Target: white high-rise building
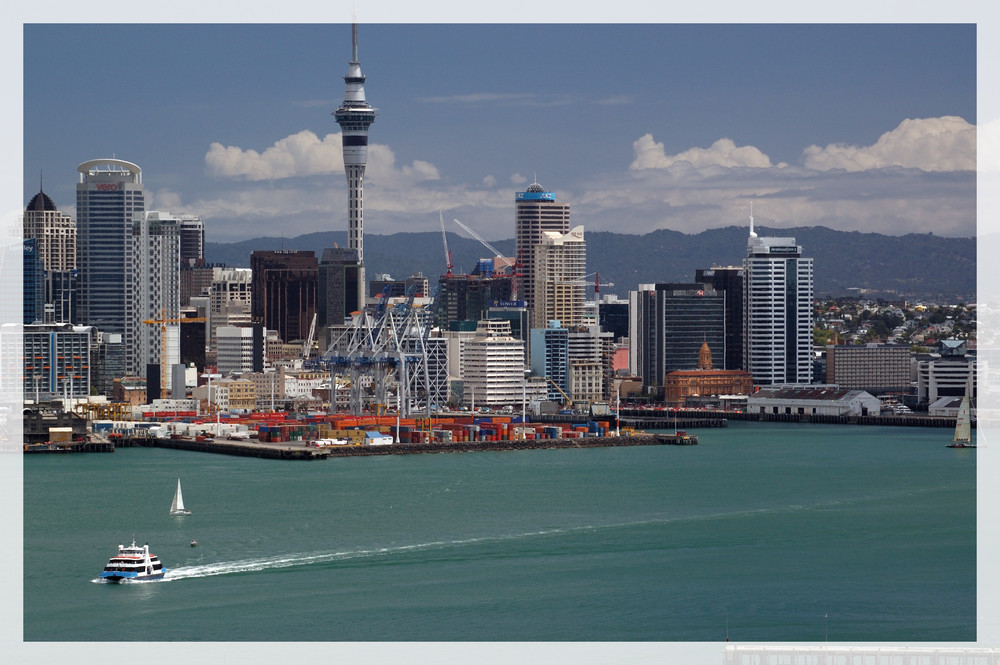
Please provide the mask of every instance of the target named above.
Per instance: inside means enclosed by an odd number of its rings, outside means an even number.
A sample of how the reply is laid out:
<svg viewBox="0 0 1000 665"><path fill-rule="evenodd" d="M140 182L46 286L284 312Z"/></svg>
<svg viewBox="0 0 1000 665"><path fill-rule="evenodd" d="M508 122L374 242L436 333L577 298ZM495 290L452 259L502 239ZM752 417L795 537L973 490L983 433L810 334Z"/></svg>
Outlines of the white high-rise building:
<svg viewBox="0 0 1000 665"><path fill-rule="evenodd" d="M509 321L483 320L478 322L475 338L465 340L463 354L463 371L464 385L463 404L488 405L513 405L523 402L525 391L525 343L513 337L511 333Z"/></svg>
<svg viewBox="0 0 1000 665"><path fill-rule="evenodd" d="M754 383L760 385L787 384L807 384L812 382L813 312L813 259L802 257L802 247L797 245L793 237L758 237L753 228L753 217L751 212L747 255L744 259L744 319L743 324L745 369L752 375Z"/></svg>
<svg viewBox="0 0 1000 665"><path fill-rule="evenodd" d="M160 364L161 387L166 388L170 374L169 367L180 362L180 220L169 213L152 211L133 220L126 253L126 309L128 316L125 338L126 348L126 368L135 376L145 376L146 364Z"/></svg>
<svg viewBox="0 0 1000 665"><path fill-rule="evenodd" d="M209 311L209 347L215 348L217 329L221 326L249 325L251 321L252 269L245 268L214 267L209 293L210 304Z"/></svg>
<svg viewBox="0 0 1000 665"><path fill-rule="evenodd" d="M571 328L584 324L586 252L583 226L578 226L566 233L547 231L543 232L533 251L533 264L534 296L533 319L536 323L559 320L564 327Z"/></svg>
<svg viewBox="0 0 1000 665"><path fill-rule="evenodd" d="M217 371L224 376L237 372L254 372L255 342L254 338L255 330L262 337L256 341L256 348L262 351L264 343L262 327L220 326L217 330Z"/></svg>

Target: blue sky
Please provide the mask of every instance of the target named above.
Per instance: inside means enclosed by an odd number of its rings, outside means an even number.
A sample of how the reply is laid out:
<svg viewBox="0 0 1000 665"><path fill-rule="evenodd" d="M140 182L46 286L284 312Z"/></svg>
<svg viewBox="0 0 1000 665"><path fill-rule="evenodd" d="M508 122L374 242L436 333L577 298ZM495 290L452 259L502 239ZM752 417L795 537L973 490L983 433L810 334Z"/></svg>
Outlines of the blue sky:
<svg viewBox="0 0 1000 665"><path fill-rule="evenodd" d="M976 25L741 24L389 24L360 22L359 49L368 100L379 112L371 131L364 220L367 234L438 230L438 207L495 240L513 236L513 195L535 180L572 205L572 222L587 228L640 234L664 227L688 233L746 222L752 200L757 223L773 227L821 225L843 230L971 236L975 234ZM77 164L112 155L139 164L154 209L202 215L211 241L346 229L346 194L338 127L330 114L343 98L351 35L349 23L319 24L27 24L24 30L24 204L38 189L39 174L59 208L73 215Z"/></svg>

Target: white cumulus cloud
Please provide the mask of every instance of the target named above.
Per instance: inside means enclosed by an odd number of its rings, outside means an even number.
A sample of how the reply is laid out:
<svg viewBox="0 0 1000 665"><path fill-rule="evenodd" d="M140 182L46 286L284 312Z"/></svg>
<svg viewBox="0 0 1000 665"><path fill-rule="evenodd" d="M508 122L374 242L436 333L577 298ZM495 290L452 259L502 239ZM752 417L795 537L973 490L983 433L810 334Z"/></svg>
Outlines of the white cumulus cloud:
<svg viewBox="0 0 1000 665"><path fill-rule="evenodd" d="M976 170L976 127L957 116L946 116L938 118L906 119L894 129L882 135L873 146L857 146L841 144L831 144L823 148L813 145L804 150L804 165L810 169L823 170L842 169L848 171L861 171L889 167L917 168L926 171L955 171Z"/></svg>
<svg viewBox="0 0 1000 665"><path fill-rule="evenodd" d="M343 169L343 164L340 134L329 134L321 139L312 131L304 130L293 135L280 139L261 153L255 150L223 145L217 142L212 143L205 157L206 168L211 175L243 179L252 181L273 180L334 172Z"/></svg>
<svg viewBox="0 0 1000 665"><path fill-rule="evenodd" d="M753 146L736 146L733 140L721 137L708 148L693 147L676 155L668 155L663 143L656 142L648 132L633 143L635 158L629 168L633 170L654 169L668 169L676 165L689 165L697 169L709 167L743 167L766 168L773 166L768 155Z"/></svg>
<svg viewBox="0 0 1000 665"><path fill-rule="evenodd" d="M213 142L205 156L206 167L211 175L249 181L261 181L344 173L341 133L328 134L321 139L310 130L304 130L277 141L262 152ZM404 187L420 181L438 180L440 176L436 167L427 161L415 160L410 164L397 167L395 153L385 145L369 144L366 178L388 187Z"/></svg>

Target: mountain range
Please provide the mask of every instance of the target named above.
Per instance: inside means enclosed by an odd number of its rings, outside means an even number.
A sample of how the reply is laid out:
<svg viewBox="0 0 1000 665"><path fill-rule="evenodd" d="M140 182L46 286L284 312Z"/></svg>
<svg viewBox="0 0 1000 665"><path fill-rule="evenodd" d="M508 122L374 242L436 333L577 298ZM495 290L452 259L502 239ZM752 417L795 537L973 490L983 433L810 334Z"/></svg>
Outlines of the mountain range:
<svg viewBox="0 0 1000 665"><path fill-rule="evenodd" d="M772 229L760 226L755 229L759 236L794 237L806 257L814 258L814 284L817 297L857 295L864 292L891 299L901 298L949 302L976 302L976 238L945 238L931 234L888 235L838 231L823 227ZM749 230L744 226L731 226L689 234L664 229L641 235L586 231L588 273L598 273L602 294L613 293L623 298L640 284L674 282L693 283L696 269L742 264ZM387 273L397 280L419 272L434 281L447 270L444 245L440 231L383 235L365 234L365 260L368 279ZM313 250L319 258L324 247L347 247L347 231L309 233L292 238L263 237L232 243L206 243L206 261L236 267L249 267L250 253L256 250ZM494 256L485 246L475 240L449 232L448 245L456 273L473 271L478 258ZM489 242L503 255L513 255L514 239Z"/></svg>

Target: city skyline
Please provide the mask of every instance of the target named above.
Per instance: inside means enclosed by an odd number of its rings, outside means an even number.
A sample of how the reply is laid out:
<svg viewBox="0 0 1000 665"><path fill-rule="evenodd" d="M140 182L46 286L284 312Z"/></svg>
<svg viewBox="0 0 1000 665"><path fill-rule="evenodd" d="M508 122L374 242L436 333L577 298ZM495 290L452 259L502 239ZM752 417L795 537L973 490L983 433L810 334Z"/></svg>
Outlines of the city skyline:
<svg viewBox="0 0 1000 665"><path fill-rule="evenodd" d="M439 207L493 239L513 238L513 195L536 181L573 207L574 225L636 234L667 228L688 233L747 222L751 200L759 224L774 228L818 225L843 230L971 236L976 234L976 25L881 25L367 24L359 22L358 50L378 119L371 130L366 186L367 232L371 235L437 230ZM342 101L345 64L351 57L351 24L317 25L26 25L24 33L24 201L36 193L39 173L58 208L75 216L71 177L80 162L114 156L141 165L153 209L204 218L207 240L219 242L348 229L340 128L331 114ZM110 89L133 101L109 113L106 89L67 66L73 53L109 43L130 57L117 59ZM47 94L54 87L74 103L52 105Z"/></svg>
<svg viewBox="0 0 1000 665"><path fill-rule="evenodd" d="M322 144L328 147L339 142L336 125L330 114L343 94L342 76L345 62L349 56L349 51L344 45L349 39L350 9L345 2L343 7L323 8L314 14L309 16L310 20L341 21L337 25L325 27L330 28L320 44L312 45L323 51L323 62L310 66L309 77L315 78L311 89L319 100L309 109L309 100L302 98L300 112L293 118L284 117L271 128L265 129L262 123L259 127L259 135L255 135L250 127L228 127L223 119L217 119L216 124L211 127L198 129L194 136L177 138L173 137L166 138L152 146L143 147L134 137L128 138L128 146L123 138L122 147L109 144L107 137L94 130L81 147L65 151L63 158L50 163L47 156L41 159L47 163L34 163L31 151L39 131L53 130L53 143L57 144L57 139L72 133L90 132L82 118L72 114L86 110L89 118L91 113L112 111L121 114L126 107L133 106L133 99L123 101L120 96L94 107L93 103L88 107L76 97L77 87L68 84L71 78L78 77L85 68L89 71L90 65L83 63L79 55L80 41L68 47L61 62L53 62L49 71L59 70L59 76L38 82L40 93L52 93L52 106L61 106L63 126L47 127L40 130L29 131L28 124L36 121L29 114L38 107L28 108L29 89L35 84L28 81L28 32L24 31L24 71L18 71L17 63L11 67L18 79L22 78L25 92L23 109L24 121L22 134L22 107L15 104L15 124L19 140L15 139L13 147L15 156L20 157L23 149L23 160L17 159L21 164L21 174L23 185L20 192L21 198L10 197L10 208L7 213L13 221L11 229L19 228L24 206L37 191L37 185L40 171L44 171L45 191L52 195L60 210L75 215L74 202L72 194L66 195L65 191L72 193L75 182L75 169L78 164L89 159L116 156L120 158L135 161L147 171L149 179L147 185L154 196L154 203L159 204L162 193L164 205L158 207L176 214L195 214L206 218L209 241L227 241L253 237L261 234L261 228L273 235L283 233L288 236L320 230L346 231L347 225L346 216L334 217L334 213L343 215L346 193L343 184L343 171L331 166L332 171L311 176L303 176L270 181L248 181L244 182L218 175L211 175L206 172L205 157L209 153L213 142L217 142L221 145L234 147L242 152L233 154L245 155L247 150L266 151L269 147L278 145L285 146L294 143L289 137L295 137L304 131L311 132L317 137L313 144L330 134L335 136ZM369 78L369 92L373 105L379 109L379 122L372 130L372 141L379 153L380 164L385 171L385 180L377 187L372 184L369 197L369 233L376 235L395 232L402 229L389 223L390 218L388 210L379 209L405 200L403 194L411 191L401 186L398 190L390 186L393 182L387 178L391 176L405 185L411 183L404 178L417 179L422 173L418 167L425 168L428 164L433 166L441 180L418 180L417 185L428 188L419 190L424 196L412 199L415 211L412 217L414 221L413 230L422 231L434 231L437 218L436 208L441 197L436 195L441 192L447 193L451 191L466 195L466 200L471 199L474 203L464 203L467 207L462 209L452 210L448 213L468 223L476 228L490 239L513 237L512 202L515 191L520 191L536 177L542 184L558 193L560 197L573 205L574 221L586 225L588 231L610 230L602 224L606 222L602 215L596 214L590 210L601 211L596 206L588 208L593 203L581 196L590 191L583 185L578 186L574 184L578 181L568 173L570 167L577 168L576 164L567 158L558 168L541 163L541 157L536 162L534 157L518 161L513 169L508 162L493 161L491 155L483 153L476 147L474 155L467 155L465 164L473 164L476 168L469 171L468 180L461 180L467 173L462 166L449 166L444 159L428 149L437 142L450 142L453 138L449 131L452 127L446 123L439 124L432 129L427 129L421 141L417 144L414 137L407 136L404 128L395 125L402 122L406 106L397 101L390 100L395 94L389 89L390 81L387 75L387 70L405 63L402 58L385 54L379 55L373 36L367 35L374 25L365 23L367 13L373 11L363 6L360 18L361 48L360 58L364 64L366 74ZM618 177L610 184L629 183L633 177L665 175L648 169L634 173L628 169L634 158L633 142L649 133L651 137L651 152L655 153L656 143L664 143L664 153L675 156L696 148L706 151L721 137L731 133L735 146L752 146L768 154L772 164L783 160L793 165L808 145L826 146L837 142L861 147L874 145L882 134L890 131L899 124L888 121L878 126L873 123L867 130L847 131L848 127L838 128L829 127L828 137L811 137L805 141L794 142L791 137L777 143L770 136L764 137L752 133L739 135L724 128L721 123L712 130L711 126L702 133L688 132L679 136L673 135L667 136L668 119L664 119L662 124L647 130L640 127L634 128L628 133L635 134L631 138L617 139L586 133L579 135L580 142L592 146L591 154L597 154L615 165L613 170L610 166L589 181L579 181L593 184L601 174L614 173ZM281 201L295 200L294 194L304 194L303 200L315 200L316 211L309 210L294 219L283 229L271 224L265 227L260 226L255 218L249 218L244 226L233 217L227 218L219 215L218 212L224 210L227 202L243 200L252 203L263 199L255 195L255 187L259 185L281 189L285 185L290 184L294 180L303 180L302 186L293 191L281 192L284 196ZM582 662L592 662L605 661L613 655L645 662L654 662L662 659L664 652L672 656L686 657L689 662L718 662L719 645L710 644L688 644L682 643L671 645L666 650L658 645L616 645L614 649L596 649L591 645L583 645L573 651L573 656ZM906 176L916 176L918 190L927 190L930 196L937 196L939 192L960 192L953 196L965 203L967 195L973 197L971 203L962 211L972 226L970 232L962 231L961 235L970 235L975 232L975 175L969 175L966 171L925 174L910 172L904 173L896 173L894 178L889 178L887 174L883 174L890 184L900 185L912 183L913 179ZM992 123L992 130L997 126L996 104L988 104L995 101L994 93L984 87L979 92L979 104L980 175L982 179L984 163L988 168L992 167L992 171L987 171L986 175L995 179L998 162L996 158L996 151L990 152L989 147L997 143L983 142L987 127ZM62 20L122 20L124 15L125 20L179 20L175 15L166 16L154 15L150 18L143 9L136 18L130 13L122 14L119 7L114 15L105 9L78 5L71 10L77 13L70 18ZM731 21L782 20L803 20L802 14L795 14L790 17L777 14L774 8L770 6L763 11L758 7L745 6L733 7L733 13L722 12L718 15ZM951 8L938 10L941 14L932 16L928 19L925 8L907 8L905 19L909 21L938 20L952 20L952 15L957 20L977 20L977 14L981 13L983 7L975 8L969 13L966 3L959 3L957 13ZM723 200L730 206L723 211L725 215L717 214L721 210L717 207L708 211L713 217L725 217L716 225L743 224L747 221L748 200L744 204L738 192ZM899 232L926 232L930 230L939 235L949 235L942 229L932 225L941 220L934 219L944 210L949 207L954 199L939 198L944 204L933 209L922 210L926 205L916 205L910 209L922 213L924 225L920 227L915 223ZM562 8L543 10L533 7L531 12L524 12L519 16L509 16L512 9L505 9L507 15L498 19L519 21L529 18L540 21L577 20L578 10L562 18L564 12ZM712 14L716 8L699 6L696 10L681 10L671 7L655 10L660 13L653 20L671 21L676 20L692 20L689 14L679 15L683 12L696 12L695 20L715 20ZM978 32L981 55L979 69L979 75L982 79L990 69L988 63L997 61L986 56L996 51L996 42L988 38L992 33L992 27L987 21L985 30L981 23ZM426 8L410 6L391 19L396 21L443 20L448 21L457 19L452 15L443 15L441 10L427 12ZM390 645L364 645L363 649L348 645L345 649L353 655L363 655L371 659L373 650L378 660L387 660L396 656L397 647ZM812 182L820 184L831 181L842 189L854 187L867 174L863 173L836 179L827 172L805 174L813 176ZM499 656L495 656L494 660L516 656L531 662L543 662L543 656L534 650L525 649L516 644L501 647ZM471 108L478 112L477 117L485 113L485 109L473 106L476 99L473 94L479 92L484 100L489 91L485 83L480 87L469 82L466 97L454 99L456 105L467 109ZM988 592L997 589L995 567L983 566L980 572L980 598L992 598L997 596ZM755 214L759 223L769 227L781 226L773 216L773 212L769 211L765 198L755 198ZM919 44L922 53L925 47L935 49L934 53L916 56L909 50L904 58L920 60L925 57L930 60L951 58L946 47L937 48L938 44L933 43ZM136 49L126 48L102 51L101 44L90 44L86 49L95 51L100 57L94 59L95 70L98 64L112 62L108 55L128 52L130 57ZM981 640L997 633L996 613L987 612L980 618L979 633ZM866 14L861 20L887 21L899 20L900 15L898 5L883 9L879 8L870 16ZM279 16L273 8L264 15L254 7L246 8L246 16L241 16L238 20L288 20L288 16ZM221 8L192 13L182 20L209 20L224 21L233 19L220 14ZM518 101L517 91L512 91L509 85L503 89L492 93L497 102L505 101L510 104ZM166 155L160 155L161 147L179 147L183 146L195 146L187 154L167 159ZM602 10L608 14L618 14L598 17L597 20L621 20L623 16L632 16L626 12L629 7L623 8L617 4L609 10ZM13 23L10 29L16 38L11 41L15 55L22 55L21 45L22 27L21 23ZM281 114L275 109L254 108L252 121L273 119ZM99 649L84 649L82 658L95 661L99 657L106 656L108 645L99 645ZM42 9L32 8L17 10L30 14L28 21L42 21L59 20L47 15L42 15ZM428 95L428 100L419 103L426 105L426 111L428 115L432 113L432 105L439 106L444 104L448 98L444 95ZM546 100L541 98L541 92L534 90L529 94L525 92L526 99L520 100L524 105L532 101L541 108ZM985 203L992 203L995 210L995 195L990 194L985 184L992 180L980 180L980 190L981 199L986 199ZM756 182L749 177L755 175L761 177L775 175L776 168L766 168L745 174L745 181ZM989 209L981 209L980 216L983 234L991 231ZM301 68L279 55L274 58L279 61L276 65L284 65L290 72ZM428 70L425 77L411 81L410 88L418 88L430 78L434 72ZM971 74L972 86L971 112L976 111L975 71ZM492 148L501 147L504 139L509 139L511 134L492 137L494 143L489 144ZM482 209L483 214L472 212L478 209L473 207L479 199L488 202L491 207ZM985 496L981 496L981 506L997 505L989 499L995 498L989 491ZM21 612L20 604L7 603L8 612L17 615ZM478 186L489 175L493 175L496 184L492 187ZM692 181L696 184L704 183L704 174L691 172ZM914 189L890 189L890 199L894 192L902 192L902 196L911 196ZM828 17L820 17L819 20L845 20L838 12ZM200 189L193 186L190 181L206 181L209 186ZM203 202L218 202L217 206L207 206L205 210L197 207ZM511 179L514 173L525 179L519 184L512 183ZM14 484L12 494L21 497L20 484ZM894 232L876 226L862 229L883 232ZM640 12L640 21L653 10L647 7ZM9 400L13 407L20 407L19 392L16 399ZM511 117L515 117L514 108L510 106L505 106L506 111ZM810 218L798 220L798 224L816 223ZM15 555L20 556L20 539L15 544ZM701 53L692 47L684 56L690 58L692 53ZM650 231L657 227L650 224L649 228L634 231L638 233ZM554 108L559 99L549 98L550 108ZM702 184L699 187L692 187L692 192L701 192L706 185ZM693 227L691 229L677 228L686 232L696 232L702 229ZM975 68L975 43L972 47L972 64ZM967 123L975 123L976 119L972 117L962 117ZM984 301L990 298L992 291L980 295ZM479 652L474 654L478 658L485 657L489 658L489 654ZM327 198L323 198L321 192L323 187L328 187ZM755 96L765 97L762 89L753 92ZM526 126L531 124L527 116L520 115ZM538 154L544 155L543 146L535 146ZM136 125L143 124L133 118L126 123ZM777 127L773 133L780 133L782 123L774 123ZM610 143L615 150L600 152ZM324 226L317 225L321 217L329 224ZM409 99L414 100L413 105L417 104L418 96L414 93ZM183 123L188 116L178 115L178 122ZM10 622L11 626L16 629L20 626L20 622ZM732 169L718 168L718 172L724 174ZM474 69L475 63L466 63L465 68ZM8 181L19 182L18 173ZM388 20L384 15L370 20ZM15 638L20 639L20 631L14 630ZM223 67L213 65L213 69L220 72ZM218 190L217 195L210 196L207 192ZM466 43L475 43L476 39L468 38ZM312 77L318 71L323 73L321 77ZM223 84L239 87L231 81ZM564 104L561 108L572 108L571 104ZM920 114L915 110L910 116L916 117ZM570 94L566 93L563 102L569 99ZM484 20L499 20L492 16ZM984 291L990 282L984 281ZM229 111L240 106L235 103ZM15 479L20 483L20 472ZM452 657L453 662L458 662L458 657ZM691 114L697 115L697 110L691 110ZM927 115L927 117L942 117L939 115ZM309 26L314 30L322 26ZM836 188L827 191L838 193ZM162 655L159 660L165 659L168 655ZM383 44L392 39L382 39ZM757 115L763 115L763 111L758 110ZM17 317L11 316L6 320L13 320ZM935 96L928 91L928 98ZM390 162L388 158L394 158L396 162ZM786 175L802 175L796 172ZM56 129L63 134L55 135ZM59 152L52 148L51 154ZM807 15L804 20L813 20ZM794 9L798 12L804 11L800 8ZM424 650L418 650L418 654L423 654ZM374 203L376 199L381 199L378 204ZM792 8L782 6L781 10ZM918 81L913 87L920 87ZM253 88L258 84L254 83L249 88ZM633 104L630 108L635 109L637 105ZM438 189L432 188L431 185L437 185ZM852 16L848 20L858 20ZM296 76L306 76L300 72ZM697 77L693 74L689 77L693 79ZM169 205L176 200L177 205ZM993 535L983 531L983 535ZM852 6L855 15L857 8ZM802 71L808 68L803 64ZM234 135L230 140L225 137ZM587 20L596 20L591 16ZM446 189L446 184L453 189ZM484 213L489 210L489 217ZM303 137L312 141L307 135ZM299 17L305 14L294 14ZM594 104L595 109L601 106ZM167 650L172 654L175 650ZM303 120L308 114L308 120ZM868 12L867 6L863 11ZM261 82L260 90L264 87ZM790 226L798 225L793 222ZM984 458L981 462L989 461ZM876 94L877 90L869 94ZM428 169L427 173L434 173ZM176 145L170 146L173 141ZM12 556L12 560L18 560Z"/></svg>

